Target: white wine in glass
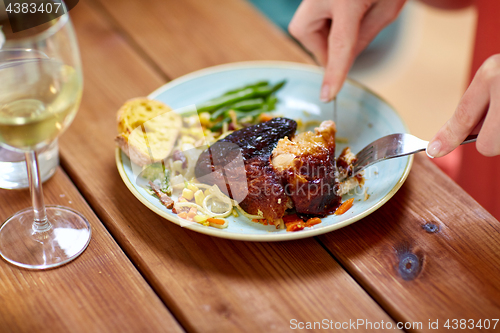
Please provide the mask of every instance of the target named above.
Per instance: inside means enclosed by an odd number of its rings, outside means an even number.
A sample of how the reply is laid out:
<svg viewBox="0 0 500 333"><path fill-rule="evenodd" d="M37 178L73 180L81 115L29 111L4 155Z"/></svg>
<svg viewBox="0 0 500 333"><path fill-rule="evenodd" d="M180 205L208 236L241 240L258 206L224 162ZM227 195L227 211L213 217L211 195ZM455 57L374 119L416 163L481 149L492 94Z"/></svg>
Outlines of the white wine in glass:
<svg viewBox="0 0 500 333"><path fill-rule="evenodd" d="M37 158L37 154L47 148L71 123L79 107L83 87L80 59L76 40L68 13L47 23L20 33L7 34L6 42L0 49L0 144L25 154L33 207L18 212L9 218L0 228L0 255L9 262L15 265L32 269L45 269L60 266L74 259L86 249L91 237L91 230L88 221L79 213L69 208L60 206L45 206L43 196Z"/></svg>

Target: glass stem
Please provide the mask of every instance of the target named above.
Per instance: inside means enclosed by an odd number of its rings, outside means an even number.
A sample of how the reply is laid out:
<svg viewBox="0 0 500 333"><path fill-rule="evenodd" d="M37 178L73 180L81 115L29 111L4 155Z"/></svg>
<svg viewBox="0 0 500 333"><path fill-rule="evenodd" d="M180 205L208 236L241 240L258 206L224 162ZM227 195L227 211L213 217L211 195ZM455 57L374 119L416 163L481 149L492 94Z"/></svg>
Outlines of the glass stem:
<svg viewBox="0 0 500 333"><path fill-rule="evenodd" d="M34 219L32 228L34 232L43 232L49 230L51 226L46 216L42 187L42 184L39 171L38 159L38 155L36 151L25 152L26 165L28 173L28 178L33 207Z"/></svg>

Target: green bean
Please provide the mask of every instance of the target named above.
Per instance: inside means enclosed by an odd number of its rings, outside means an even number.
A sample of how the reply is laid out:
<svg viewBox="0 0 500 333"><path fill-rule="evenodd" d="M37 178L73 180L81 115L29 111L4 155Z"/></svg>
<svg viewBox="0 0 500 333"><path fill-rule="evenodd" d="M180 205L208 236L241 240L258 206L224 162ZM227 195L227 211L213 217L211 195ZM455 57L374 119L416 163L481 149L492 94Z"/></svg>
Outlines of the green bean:
<svg viewBox="0 0 500 333"><path fill-rule="evenodd" d="M208 101L197 106L198 113L215 111L221 107L232 104L245 99L251 98L255 96L255 88L249 88L230 94L221 96Z"/></svg>
<svg viewBox="0 0 500 333"><path fill-rule="evenodd" d="M235 111L236 115L236 117L238 120L243 118L251 116L250 117L254 118L259 115L265 112L265 110L263 109L258 109L256 110L255 110L248 112Z"/></svg>
<svg viewBox="0 0 500 333"><path fill-rule="evenodd" d="M272 88L272 92L270 93L273 93L279 90L280 89L285 85L286 81L287 80L283 80L279 82Z"/></svg>
<svg viewBox="0 0 500 333"><path fill-rule="evenodd" d="M226 115L227 111L228 111L232 108L229 106L224 106L218 109L213 112L210 118L211 121L213 121L220 117L221 116Z"/></svg>
<svg viewBox="0 0 500 333"><path fill-rule="evenodd" d="M270 95L265 101L264 108L265 106L266 111L273 111L278 100L277 97Z"/></svg>
<svg viewBox="0 0 500 333"><path fill-rule="evenodd" d="M227 115L227 111L232 109L234 110L249 111L264 107L266 101L262 98L258 98L254 99L250 99L241 101L228 106L224 106L214 111L211 116L209 120L215 120L223 115Z"/></svg>
<svg viewBox="0 0 500 333"><path fill-rule="evenodd" d="M233 90L228 91L223 95L226 95L234 93L239 91L244 90L248 88L255 88L261 86L265 86L269 84L269 82L267 81L258 81L258 82L241 87Z"/></svg>
<svg viewBox="0 0 500 333"><path fill-rule="evenodd" d="M267 98L272 94L281 88L287 82L285 80L281 81L275 85L268 85L254 88L255 93L255 97L262 97Z"/></svg>
<svg viewBox="0 0 500 333"><path fill-rule="evenodd" d="M214 121L223 116L223 119L210 129L216 131L221 129L223 124L232 121L228 114L229 110L235 110L238 120L250 114L254 117L262 113L274 110L278 99L273 94L284 86L287 80L283 80L274 85L270 85L267 81L261 81L233 90L227 92L223 95L198 105L198 113L205 112L211 113L210 120Z"/></svg>
<svg viewBox="0 0 500 333"><path fill-rule="evenodd" d="M246 111L254 110L255 109L263 106L264 104L264 99L262 98L256 98L254 99L250 99L241 101L234 104L229 107L232 109Z"/></svg>
<svg viewBox="0 0 500 333"><path fill-rule="evenodd" d="M256 96L259 96L266 97L272 93L273 91L273 86L269 85L265 86L259 87L254 88L254 92Z"/></svg>
<svg viewBox="0 0 500 333"><path fill-rule="evenodd" d="M201 104L197 106L198 113L205 112L209 112L213 113L215 110L219 109L224 106L228 106L244 100L259 98L257 97L265 98L278 90L284 85L286 81L282 81L274 85L260 85L253 87L247 88L212 99L206 102Z"/></svg>

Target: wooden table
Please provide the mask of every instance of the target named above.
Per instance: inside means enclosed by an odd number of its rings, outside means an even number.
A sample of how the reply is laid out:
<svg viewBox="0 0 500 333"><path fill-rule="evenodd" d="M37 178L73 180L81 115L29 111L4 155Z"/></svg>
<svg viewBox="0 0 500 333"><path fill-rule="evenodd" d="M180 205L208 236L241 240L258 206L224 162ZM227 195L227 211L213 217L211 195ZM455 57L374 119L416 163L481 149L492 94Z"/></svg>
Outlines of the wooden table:
<svg viewBox="0 0 500 333"><path fill-rule="evenodd" d="M85 213L93 228L93 240L81 257L61 268L38 272L19 269L0 260L0 332L95 332L99 331L128 332L190 331L205 332L283 332L313 322L355 330L353 323L359 323L358 331L370 331L370 325L396 328L397 322L407 322L406 331L428 331L430 322L438 322L441 329L448 319L453 327L452 319L491 320L500 318L500 223L482 208L423 156L417 156L408 180L395 196L379 210L351 226L315 238L277 243L257 243L219 239L199 234L173 224L152 213L129 192L119 177L114 160L115 112L129 98L146 95L169 80L198 69L227 62L264 59L312 62L305 52L243 0L152 0L143 2L128 0L82 0L71 13L78 36L84 68L85 86L82 105L73 124L60 140L62 167L44 186L47 203L67 205ZM30 205L28 191L4 191L0 192L0 219L4 220L20 209Z"/></svg>

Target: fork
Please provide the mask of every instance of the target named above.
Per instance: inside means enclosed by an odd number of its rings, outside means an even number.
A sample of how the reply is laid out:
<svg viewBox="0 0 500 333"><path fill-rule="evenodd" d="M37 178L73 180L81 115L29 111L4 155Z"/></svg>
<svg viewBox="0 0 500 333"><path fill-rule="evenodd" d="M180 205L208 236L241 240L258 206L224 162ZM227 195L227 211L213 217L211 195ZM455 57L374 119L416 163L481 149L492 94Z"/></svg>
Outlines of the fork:
<svg viewBox="0 0 500 333"><path fill-rule="evenodd" d="M356 160L353 164L353 175L361 171L372 164L388 159L404 156L420 152L425 150L429 142L421 139L410 134L399 133L385 136L371 143L356 154ZM477 138L477 134L475 135L469 135L460 145L475 142Z"/></svg>

